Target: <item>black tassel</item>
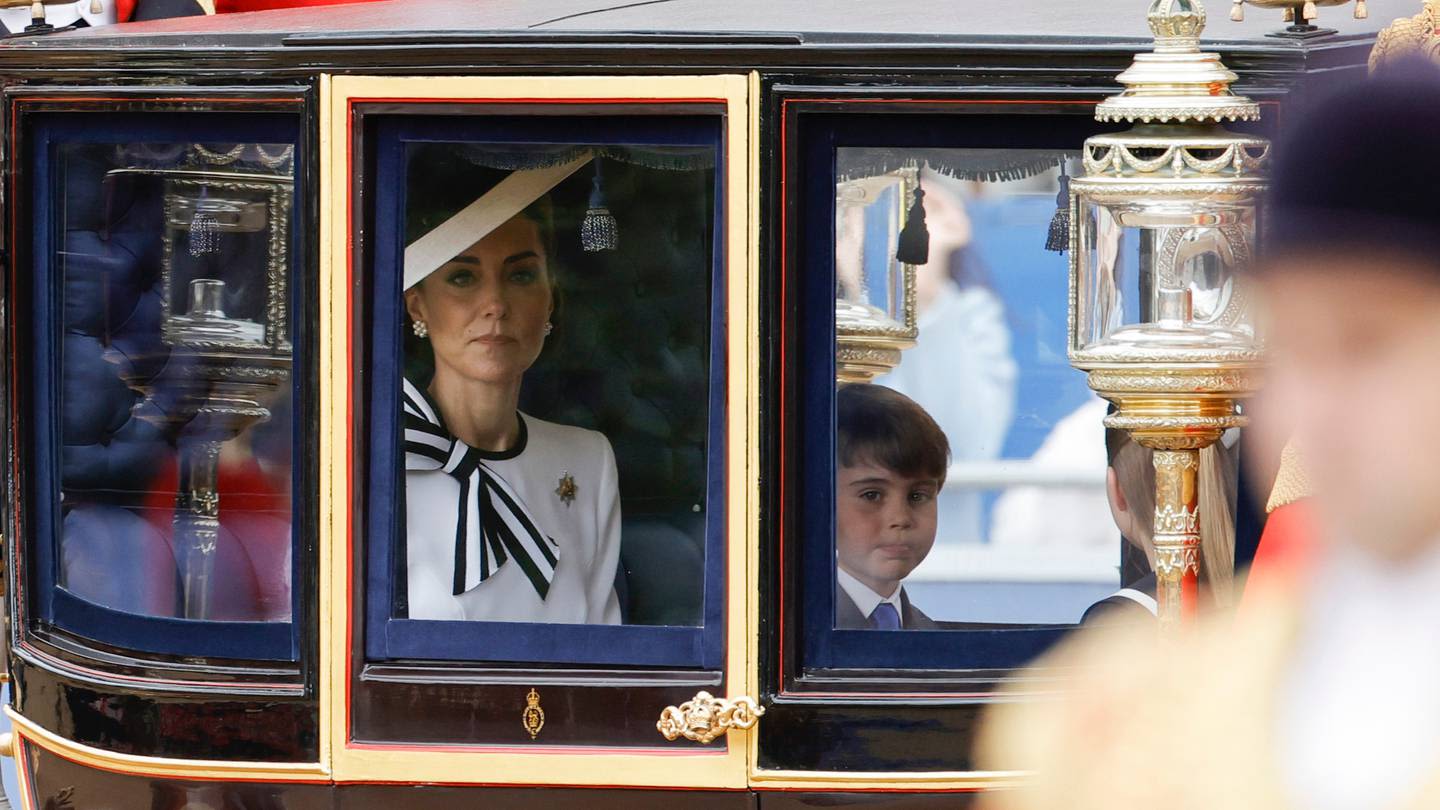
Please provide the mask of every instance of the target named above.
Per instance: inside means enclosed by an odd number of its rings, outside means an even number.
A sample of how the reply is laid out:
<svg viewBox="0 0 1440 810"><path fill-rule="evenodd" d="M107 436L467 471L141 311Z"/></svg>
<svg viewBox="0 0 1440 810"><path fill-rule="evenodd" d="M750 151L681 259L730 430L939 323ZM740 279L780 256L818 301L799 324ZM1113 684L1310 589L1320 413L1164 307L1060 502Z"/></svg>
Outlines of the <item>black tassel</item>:
<svg viewBox="0 0 1440 810"><path fill-rule="evenodd" d="M618 248L618 223L606 204L602 180L600 160L597 156L588 207L580 229L580 233L583 250L587 252L612 251Z"/></svg>
<svg viewBox="0 0 1440 810"><path fill-rule="evenodd" d="M917 185L912 203L907 216L905 224L899 236L896 257L900 263L913 265L923 265L929 262L929 233L926 224L926 214L923 206L924 190Z"/></svg>
<svg viewBox="0 0 1440 810"><path fill-rule="evenodd" d="M1059 180L1060 189L1057 198L1057 209L1050 223L1045 249L1052 252L1063 253L1069 249L1071 222L1069 179L1062 162Z"/></svg>

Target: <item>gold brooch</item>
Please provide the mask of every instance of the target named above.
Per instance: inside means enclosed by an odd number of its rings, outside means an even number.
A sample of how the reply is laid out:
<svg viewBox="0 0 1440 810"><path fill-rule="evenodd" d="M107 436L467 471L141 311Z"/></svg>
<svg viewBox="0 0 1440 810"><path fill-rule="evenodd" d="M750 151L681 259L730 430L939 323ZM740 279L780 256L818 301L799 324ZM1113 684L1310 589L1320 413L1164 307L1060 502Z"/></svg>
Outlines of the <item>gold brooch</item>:
<svg viewBox="0 0 1440 810"><path fill-rule="evenodd" d="M539 703L539 696L536 690L532 688L526 697L527 704L522 713L522 725L529 734L532 740L536 738L544 726L545 714Z"/></svg>
<svg viewBox="0 0 1440 810"><path fill-rule="evenodd" d="M574 502L578 488L574 479L567 470L563 472L559 479L555 493L568 508Z"/></svg>

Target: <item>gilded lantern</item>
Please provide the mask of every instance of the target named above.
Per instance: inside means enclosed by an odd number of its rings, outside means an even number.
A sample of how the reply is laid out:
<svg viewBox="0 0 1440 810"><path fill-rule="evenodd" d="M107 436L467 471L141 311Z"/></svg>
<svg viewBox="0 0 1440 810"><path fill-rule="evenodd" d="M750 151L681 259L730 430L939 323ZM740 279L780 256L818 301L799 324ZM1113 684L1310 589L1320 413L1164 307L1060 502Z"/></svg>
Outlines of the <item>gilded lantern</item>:
<svg viewBox="0 0 1440 810"><path fill-rule="evenodd" d="M1083 154L1085 174L1071 183L1071 363L1089 374L1090 387L1117 405L1106 426L1130 431L1138 441L1157 450L1156 569L1163 622L1173 622L1192 604L1199 568L1199 520L1195 481L1199 450L1244 421L1236 401L1252 391L1261 348L1247 300L1244 270L1254 248L1263 170L1269 146L1265 139L1229 131L1224 122L1258 120L1258 105L1228 89L1236 77L1216 56L1198 47L1206 12L1197 0L1153 0L1147 16L1156 41L1152 52L1139 54L1119 79L1127 89L1097 106L1098 121L1133 123L1129 131L1087 139Z"/></svg>

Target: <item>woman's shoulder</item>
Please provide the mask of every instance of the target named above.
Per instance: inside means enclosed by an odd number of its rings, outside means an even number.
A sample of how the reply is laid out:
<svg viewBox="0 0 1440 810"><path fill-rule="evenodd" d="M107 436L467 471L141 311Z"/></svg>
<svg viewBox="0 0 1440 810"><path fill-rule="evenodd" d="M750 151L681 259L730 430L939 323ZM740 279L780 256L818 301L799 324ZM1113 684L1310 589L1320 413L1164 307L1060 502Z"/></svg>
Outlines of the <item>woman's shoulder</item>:
<svg viewBox="0 0 1440 810"><path fill-rule="evenodd" d="M571 457L577 461L593 459L598 463L613 458L613 451L607 437L601 432L585 428L548 421L522 413L527 432L526 451L549 456Z"/></svg>

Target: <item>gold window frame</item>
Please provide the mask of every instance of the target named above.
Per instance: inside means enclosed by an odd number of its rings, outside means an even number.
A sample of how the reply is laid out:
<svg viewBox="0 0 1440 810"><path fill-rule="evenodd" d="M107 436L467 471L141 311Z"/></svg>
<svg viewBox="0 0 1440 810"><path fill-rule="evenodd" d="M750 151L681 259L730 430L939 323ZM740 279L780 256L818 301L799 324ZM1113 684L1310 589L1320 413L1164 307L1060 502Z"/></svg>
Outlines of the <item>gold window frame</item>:
<svg viewBox="0 0 1440 810"><path fill-rule="evenodd" d="M362 652L350 649L350 563L357 546L351 506L358 492L351 465L359 438L351 417L353 308L351 225L353 106L371 101L444 102L570 102L627 100L724 103L725 111L725 256L727 409L726 428L726 696L732 700L754 694L757 608L752 595L758 543L758 150L758 75L607 77L412 77L322 76L320 137L321 165L320 481L320 700L321 756L335 782L369 782L647 787L746 788L754 731L731 729L724 745L699 750L670 748L657 729L655 748L444 746L351 744L348 726L350 655Z"/></svg>

